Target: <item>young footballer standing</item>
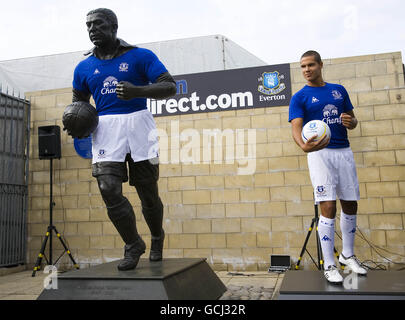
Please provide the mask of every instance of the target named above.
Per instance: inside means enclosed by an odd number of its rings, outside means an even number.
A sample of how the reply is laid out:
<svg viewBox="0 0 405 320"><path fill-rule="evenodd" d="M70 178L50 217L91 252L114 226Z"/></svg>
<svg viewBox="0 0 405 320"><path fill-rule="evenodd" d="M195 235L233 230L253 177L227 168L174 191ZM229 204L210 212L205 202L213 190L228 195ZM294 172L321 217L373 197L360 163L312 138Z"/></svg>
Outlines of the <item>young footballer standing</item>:
<svg viewBox="0 0 405 320"><path fill-rule="evenodd" d="M308 166L313 187L315 200L320 205L321 213L318 224L318 229L324 261L324 276L331 283L342 283L343 279L336 266L334 258L334 242L336 207L336 198L339 198L341 205L340 225L342 233L342 252L339 257L339 262L358 274L366 275L367 271L360 263L354 253L354 240L356 229L357 202L359 198L359 188L354 159L347 135L347 129L351 130L357 127L358 122L353 111L353 107L346 89L341 85L324 82L322 74L323 63L318 52L314 51L307 51L302 56L300 62L302 72L307 84L292 97L289 108L289 120L292 125L292 135L294 140L301 149L307 153ZM322 120L329 125L331 132L331 139L325 136L322 140L314 141L315 137L311 138L305 144L301 137L302 128L309 120Z"/></svg>

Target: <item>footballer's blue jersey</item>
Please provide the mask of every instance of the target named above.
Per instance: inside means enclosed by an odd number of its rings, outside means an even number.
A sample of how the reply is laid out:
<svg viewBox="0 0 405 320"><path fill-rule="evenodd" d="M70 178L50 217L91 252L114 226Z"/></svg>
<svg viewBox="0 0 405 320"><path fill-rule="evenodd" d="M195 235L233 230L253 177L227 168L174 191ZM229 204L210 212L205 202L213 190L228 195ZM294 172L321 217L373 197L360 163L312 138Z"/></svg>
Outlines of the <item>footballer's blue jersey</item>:
<svg viewBox="0 0 405 320"><path fill-rule="evenodd" d="M353 106L346 90L342 85L326 83L325 86L319 87L313 87L306 85L292 97L289 108L289 122L295 118L303 118L303 125L312 120L319 120L323 121L329 125L331 132L331 138L327 148L342 148L349 147L349 141L347 135L347 129L342 123L340 117L341 113L345 113L353 109Z"/></svg>
<svg viewBox="0 0 405 320"><path fill-rule="evenodd" d="M116 114L126 114L145 109L147 109L146 98L136 98L129 100L122 100L117 97L116 92L116 85L121 81L126 81L138 86L144 86L155 82L159 76L168 71L153 52L147 49L135 47L129 51L115 58L107 60L102 60L92 55L78 64L74 71L73 88L88 94L92 95L96 105L96 109L99 115Z"/></svg>

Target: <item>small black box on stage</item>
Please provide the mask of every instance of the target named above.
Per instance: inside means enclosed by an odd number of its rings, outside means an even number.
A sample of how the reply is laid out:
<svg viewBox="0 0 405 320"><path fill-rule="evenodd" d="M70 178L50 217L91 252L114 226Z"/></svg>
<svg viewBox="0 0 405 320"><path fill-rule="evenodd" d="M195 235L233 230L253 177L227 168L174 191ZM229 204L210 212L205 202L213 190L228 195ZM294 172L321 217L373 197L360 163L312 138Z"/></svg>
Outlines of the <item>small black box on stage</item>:
<svg viewBox="0 0 405 320"><path fill-rule="evenodd" d="M60 131L60 127L56 125L49 126L44 126L38 127L38 137L39 155L39 159L56 159L54 158L61 159L61 152Z"/></svg>

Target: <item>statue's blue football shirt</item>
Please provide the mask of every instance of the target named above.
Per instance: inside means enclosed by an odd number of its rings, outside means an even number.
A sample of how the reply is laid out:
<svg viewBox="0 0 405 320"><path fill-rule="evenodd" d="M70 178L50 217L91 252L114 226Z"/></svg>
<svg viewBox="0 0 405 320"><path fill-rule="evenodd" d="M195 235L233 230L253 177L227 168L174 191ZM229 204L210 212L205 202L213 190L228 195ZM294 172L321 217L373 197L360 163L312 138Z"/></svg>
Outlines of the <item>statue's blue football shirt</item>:
<svg viewBox="0 0 405 320"><path fill-rule="evenodd" d="M303 118L303 125L312 120L319 120L323 121L329 125L331 132L331 140L327 147L328 148L342 148L349 147L349 141L347 135L347 129L343 125L341 121L340 115L353 109L353 106L346 90L342 85L326 83L325 86L319 87L305 86L292 97L289 108L289 122L295 118Z"/></svg>
<svg viewBox="0 0 405 320"><path fill-rule="evenodd" d="M108 60L102 60L92 55L78 64L74 71L73 88L82 92L91 94L96 104L96 109L99 115L116 114L126 114L145 109L147 109L146 98L136 98L129 100L122 100L118 98L115 91L117 84L121 81L127 81L138 86L143 86L155 82L159 76L168 71L153 52L147 49L136 47L129 51L115 58Z"/></svg>

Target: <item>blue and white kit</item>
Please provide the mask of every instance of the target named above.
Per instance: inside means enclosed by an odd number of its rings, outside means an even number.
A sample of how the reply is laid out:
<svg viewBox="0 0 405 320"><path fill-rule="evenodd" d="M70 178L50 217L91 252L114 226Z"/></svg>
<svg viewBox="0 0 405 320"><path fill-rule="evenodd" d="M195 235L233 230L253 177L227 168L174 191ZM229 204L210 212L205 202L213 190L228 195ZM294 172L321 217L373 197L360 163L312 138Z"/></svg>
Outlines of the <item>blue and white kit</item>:
<svg viewBox="0 0 405 320"><path fill-rule="evenodd" d="M332 201L336 200L336 195L339 199L350 201L359 200L359 188L355 164L353 155L347 135L347 130L342 123L340 115L354 109L346 90L342 85L327 83L324 86L318 87L305 86L294 95L291 100L289 110L289 122L296 118L303 118L303 125L312 120L319 120L323 121L329 125L331 132L331 138L327 147L321 150L308 153L307 159L316 202L325 201Z"/></svg>
<svg viewBox="0 0 405 320"><path fill-rule="evenodd" d="M147 109L146 98L136 98L129 100L120 100L116 94L116 85L121 81L126 81L138 86L144 86L155 82L159 76L168 71L153 52L147 49L136 47L115 58L107 60L102 60L92 55L79 63L74 72L73 88L82 92L93 96L99 117L99 124L92 136L92 143L93 163L105 161L113 161L124 162L126 153L131 153L131 157L135 162L153 158L158 156L156 126L152 116Z"/></svg>

